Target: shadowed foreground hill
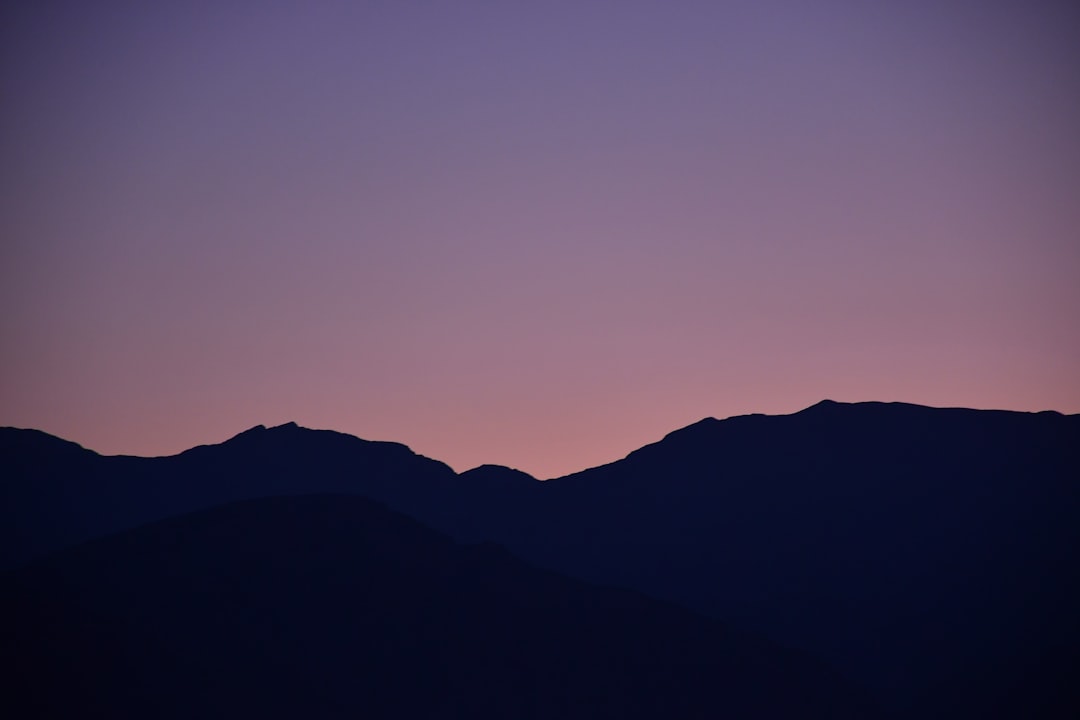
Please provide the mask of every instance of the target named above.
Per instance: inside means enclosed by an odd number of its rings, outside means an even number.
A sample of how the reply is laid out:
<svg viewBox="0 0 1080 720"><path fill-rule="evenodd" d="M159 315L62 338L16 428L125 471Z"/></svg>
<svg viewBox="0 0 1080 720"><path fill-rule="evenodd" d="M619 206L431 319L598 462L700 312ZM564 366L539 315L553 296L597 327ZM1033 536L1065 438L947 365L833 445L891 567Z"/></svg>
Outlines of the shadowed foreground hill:
<svg viewBox="0 0 1080 720"><path fill-rule="evenodd" d="M809 659L726 632L709 620L635 593L594 587L530 567L495 545L464 546L359 496L304 496L247 501L160 522L86 544L6 575L3 592L3 664L16 673L7 677L4 717L192 718L196 717L555 718L870 718L879 716L841 679Z"/></svg>

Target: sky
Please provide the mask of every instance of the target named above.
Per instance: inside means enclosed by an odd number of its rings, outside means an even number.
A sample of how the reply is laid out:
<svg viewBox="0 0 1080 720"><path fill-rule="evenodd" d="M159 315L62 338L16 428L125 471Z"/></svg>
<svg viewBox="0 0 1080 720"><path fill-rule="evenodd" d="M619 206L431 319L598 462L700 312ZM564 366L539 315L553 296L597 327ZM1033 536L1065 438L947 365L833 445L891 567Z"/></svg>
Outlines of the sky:
<svg viewBox="0 0 1080 720"><path fill-rule="evenodd" d="M1080 413L1080 10L1067 1L948 0L868 3L851 0L458 2L227 0L3 3L0 18L0 425L39 428L108 454L160 455L223 440L255 424L296 423L401 443L460 470L497 462L547 478L602 464L706 416L794 412L824 398Z"/></svg>

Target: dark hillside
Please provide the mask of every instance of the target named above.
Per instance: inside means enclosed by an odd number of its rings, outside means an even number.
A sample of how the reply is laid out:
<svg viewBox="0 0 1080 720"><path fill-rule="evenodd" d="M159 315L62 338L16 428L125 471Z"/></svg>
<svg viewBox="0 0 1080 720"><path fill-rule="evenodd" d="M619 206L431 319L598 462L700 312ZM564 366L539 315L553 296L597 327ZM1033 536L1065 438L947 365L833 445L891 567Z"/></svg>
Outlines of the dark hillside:
<svg viewBox="0 0 1080 720"><path fill-rule="evenodd" d="M4 717L283 717L656 718L774 717L867 718L878 716L857 690L814 661L726 631L709 620L635 593L594 587L530 567L496 545L463 546L369 500L345 496L262 498L175 518L83 545L6 575L3 598L4 665L11 669Z"/></svg>

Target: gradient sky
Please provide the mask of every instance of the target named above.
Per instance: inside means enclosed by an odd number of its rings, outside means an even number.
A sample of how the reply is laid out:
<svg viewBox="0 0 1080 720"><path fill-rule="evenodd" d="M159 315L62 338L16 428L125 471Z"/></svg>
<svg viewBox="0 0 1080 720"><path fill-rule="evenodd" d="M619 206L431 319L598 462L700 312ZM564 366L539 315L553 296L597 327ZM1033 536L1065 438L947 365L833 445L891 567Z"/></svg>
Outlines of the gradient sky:
<svg viewBox="0 0 1080 720"><path fill-rule="evenodd" d="M508 464L546 478L606 462L704 416L791 412L824 398L1080 412L1080 15L1073 2L781 0L687 2L472 2L226 0L50 2L4 3L0 15L0 424L44 429L105 453L164 454L226 438L254 424L297 423L407 444L460 470L485 462Z"/></svg>

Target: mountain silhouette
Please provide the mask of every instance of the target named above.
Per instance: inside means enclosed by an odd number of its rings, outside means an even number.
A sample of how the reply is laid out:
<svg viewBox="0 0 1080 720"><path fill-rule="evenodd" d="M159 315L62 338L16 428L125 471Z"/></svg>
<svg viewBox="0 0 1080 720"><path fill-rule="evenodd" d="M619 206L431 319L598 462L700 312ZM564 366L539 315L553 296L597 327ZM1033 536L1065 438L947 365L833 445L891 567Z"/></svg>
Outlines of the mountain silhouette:
<svg viewBox="0 0 1080 720"><path fill-rule="evenodd" d="M72 548L6 575L3 596L4 666L8 668L5 717L189 718L193 717L540 718L881 718L864 696L819 662L726 631L703 617L633 592L595 587L531 567L494 544L464 546L370 500L354 496L311 495L248 500L165 520Z"/></svg>
<svg viewBox="0 0 1080 720"><path fill-rule="evenodd" d="M0 430L0 466L5 467L2 564L7 568L106 533L239 499L282 494L345 493L369 496L463 542L495 541L529 562L599 584L634 589L825 659L848 677L871 688L892 711L907 717L1075 717L1080 639L1080 562L1080 416L922 407L898 403L838 403L827 401L788 416L753 415L697 422L611 464L541 483L508 468L484 466L459 475L443 464L414 454L404 446L296 427L255 428L219 445L201 447L168 458L105 457L37 431Z"/></svg>
<svg viewBox="0 0 1080 720"><path fill-rule="evenodd" d="M928 408L903 404L825 402L789 416L749 416L720 421L708 419L677 431L615 463L543 484L557 510L558 534L526 549L523 542L510 544L529 558L596 581L636 587L820 655L894 701L894 708L916 717L1015 717L1004 708L1035 707L1079 709L1073 689L1080 686L1080 673L1065 684L1028 669L1075 656L1080 644L1080 563L1080 416Z"/></svg>
<svg viewBox="0 0 1080 720"><path fill-rule="evenodd" d="M397 443L368 441L332 431L307 430L292 423L272 428L256 426L220 444L196 447L174 456L158 458L101 455L37 431L6 428L0 431L0 462L10 470L3 485L3 539L0 567L12 567L29 559L83 541L155 520L236 500L273 495L343 492L368 495L420 517L438 513L453 506L457 476L447 465L412 453L406 446Z"/></svg>

